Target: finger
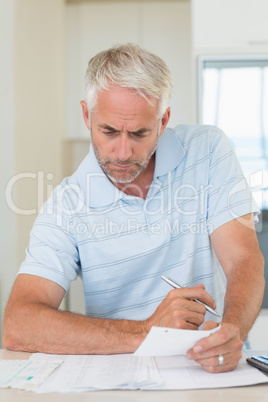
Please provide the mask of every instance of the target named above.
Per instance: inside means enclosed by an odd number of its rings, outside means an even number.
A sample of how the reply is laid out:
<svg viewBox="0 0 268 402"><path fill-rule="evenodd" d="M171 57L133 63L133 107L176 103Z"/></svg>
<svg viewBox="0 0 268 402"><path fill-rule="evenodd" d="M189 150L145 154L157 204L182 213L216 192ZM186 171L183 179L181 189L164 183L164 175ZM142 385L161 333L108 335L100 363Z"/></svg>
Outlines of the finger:
<svg viewBox="0 0 268 402"><path fill-rule="evenodd" d="M222 354L223 359L223 363L219 365L219 355L211 357L210 358L197 360L197 364L198 363L207 371L212 372L210 373L224 372L232 370L236 367L242 355L241 351L237 351L236 353L232 353Z"/></svg>
<svg viewBox="0 0 268 402"><path fill-rule="evenodd" d="M199 354L227 343L232 339L236 339L240 341L239 332L239 328L234 325L231 324L226 327L222 326L220 330L213 334L197 342L192 349L193 353L195 353Z"/></svg>
<svg viewBox="0 0 268 402"><path fill-rule="evenodd" d="M204 367L215 367L223 365L230 365L235 363L233 362L238 362L242 356L242 354L241 350L237 350L236 352L228 353L224 353L218 354L214 356L206 358L195 360ZM219 364L219 357L220 355L223 359L223 363Z"/></svg>
<svg viewBox="0 0 268 402"><path fill-rule="evenodd" d="M186 355L188 359L193 360L199 362L203 359L207 359L212 357L216 357L220 355L224 355L230 353L234 356L237 354L240 356L243 343L239 336L234 337L230 335L229 339L227 341L220 343L217 339L216 345L211 347L207 349L200 349L198 342L192 349L188 351ZM211 337L218 336L219 332L209 336ZM206 338L207 339L210 337Z"/></svg>
<svg viewBox="0 0 268 402"><path fill-rule="evenodd" d="M164 319L162 320L161 321L160 326L166 327L179 329L194 330L198 330L199 326L183 319L168 320Z"/></svg>
<svg viewBox="0 0 268 402"><path fill-rule="evenodd" d="M186 298L189 299L194 300L198 299L198 300L207 304L214 309L216 309L216 304L212 297L208 294L203 286L198 285L198 286L187 288L180 289L181 291L181 295Z"/></svg>
<svg viewBox="0 0 268 402"><path fill-rule="evenodd" d="M197 307L198 311L195 310L195 306L197 303L185 299L183 300L178 300L172 301L167 312L163 317L161 323L167 323L173 327L186 328L180 323L183 321L194 325L198 327L204 322L204 318L205 312L204 310ZM188 325L186 329L189 329ZM163 326L168 326L167 324Z"/></svg>
<svg viewBox="0 0 268 402"><path fill-rule="evenodd" d="M178 310L176 309L187 310L193 312L195 312L204 316L205 316L206 312L206 310L205 306L190 299L183 296L182 295L178 290L172 290L171 293L170 291L171 295L169 302L169 308L172 310Z"/></svg>
<svg viewBox="0 0 268 402"><path fill-rule="evenodd" d="M159 305L153 314L145 321L145 325L149 332L150 328L154 325L159 326L163 326L179 328L195 329L201 325L204 321L204 318L206 311L204 306L185 298L181 294L181 289L175 289L170 291L164 299ZM188 323L183 325L181 319Z"/></svg>
<svg viewBox="0 0 268 402"><path fill-rule="evenodd" d="M239 360L234 360L229 363L222 365L201 365L202 368L211 373L229 372L230 371L234 370L237 366L239 362Z"/></svg>
<svg viewBox="0 0 268 402"><path fill-rule="evenodd" d="M197 299L207 304L214 309L216 309L216 304L213 299L205 290L203 285L201 286L197 286L190 288L188 288L174 289L169 292L168 297L173 298L178 297L182 297L186 299L191 300L193 301Z"/></svg>
<svg viewBox="0 0 268 402"><path fill-rule="evenodd" d="M194 361L200 362L203 360L213 358L218 358L219 355L225 355L223 356L230 354L234 356L237 354L240 356L241 351L242 347L243 344L241 340L237 339L233 339L228 342L217 347L212 348L203 352L201 352L195 353L192 349L192 351L187 352L186 357L191 360L196 360Z"/></svg>
<svg viewBox="0 0 268 402"><path fill-rule="evenodd" d="M219 326L221 324L214 322L216 321L212 321L212 320L210 321L206 321L203 326L202 329L205 330L210 330L215 328Z"/></svg>
<svg viewBox="0 0 268 402"><path fill-rule="evenodd" d="M182 318L199 326L199 325L203 324L206 312L206 308L201 304L195 302L181 297L177 297L174 299L170 300L169 306L167 311L168 313L169 314L175 318Z"/></svg>

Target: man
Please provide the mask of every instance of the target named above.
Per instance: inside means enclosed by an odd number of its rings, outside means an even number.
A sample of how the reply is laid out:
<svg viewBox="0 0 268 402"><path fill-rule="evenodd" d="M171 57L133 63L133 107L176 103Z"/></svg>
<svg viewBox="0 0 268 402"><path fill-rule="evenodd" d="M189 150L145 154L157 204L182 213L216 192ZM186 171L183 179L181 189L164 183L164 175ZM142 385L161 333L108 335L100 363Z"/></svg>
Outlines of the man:
<svg viewBox="0 0 268 402"><path fill-rule="evenodd" d="M89 63L86 75L86 98L81 102L84 120L91 134L90 152L73 176L64 180L41 210L32 231L30 245L11 294L4 317L3 344L10 349L52 353L91 354L129 353L135 351L153 325L194 330L214 328L220 323L203 306L193 300L198 299L223 314L220 331L197 343L186 355L211 372L229 371L235 368L241 356L242 345L261 307L264 290L264 265L254 228L254 214L258 213L233 152L224 134L214 127L179 126L172 130L166 128L170 117L171 76L163 60L131 43L110 49L95 56ZM58 310L69 284L80 272L82 276L86 305L86 316ZM163 273L183 284L184 288L171 290L160 277Z"/></svg>

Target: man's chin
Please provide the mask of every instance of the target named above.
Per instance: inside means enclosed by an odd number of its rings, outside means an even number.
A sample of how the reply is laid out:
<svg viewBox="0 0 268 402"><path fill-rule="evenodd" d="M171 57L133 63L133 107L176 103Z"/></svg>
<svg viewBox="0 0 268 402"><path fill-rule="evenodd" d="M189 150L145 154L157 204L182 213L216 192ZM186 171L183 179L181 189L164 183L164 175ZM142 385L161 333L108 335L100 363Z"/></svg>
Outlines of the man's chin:
<svg viewBox="0 0 268 402"><path fill-rule="evenodd" d="M126 183L125 184L133 182L138 176L141 173L139 172L134 172L136 173L130 172L106 172L107 175L112 182L122 184Z"/></svg>
<svg viewBox="0 0 268 402"><path fill-rule="evenodd" d="M136 177L130 176L132 177L126 177L126 175L120 175L116 176L108 174L109 175L107 175L112 182L121 184L125 184L130 183L134 181Z"/></svg>

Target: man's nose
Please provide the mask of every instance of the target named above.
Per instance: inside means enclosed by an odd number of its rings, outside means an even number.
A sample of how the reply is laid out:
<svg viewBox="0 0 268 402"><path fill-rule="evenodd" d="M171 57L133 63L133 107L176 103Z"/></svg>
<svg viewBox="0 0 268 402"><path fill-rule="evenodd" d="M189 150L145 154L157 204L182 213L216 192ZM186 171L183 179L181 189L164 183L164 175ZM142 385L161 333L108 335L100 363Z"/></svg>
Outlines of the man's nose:
<svg viewBox="0 0 268 402"><path fill-rule="evenodd" d="M115 151L116 155L119 160L124 161L128 160L132 155L132 152L131 139L127 137L129 136L128 135L123 133L118 137Z"/></svg>

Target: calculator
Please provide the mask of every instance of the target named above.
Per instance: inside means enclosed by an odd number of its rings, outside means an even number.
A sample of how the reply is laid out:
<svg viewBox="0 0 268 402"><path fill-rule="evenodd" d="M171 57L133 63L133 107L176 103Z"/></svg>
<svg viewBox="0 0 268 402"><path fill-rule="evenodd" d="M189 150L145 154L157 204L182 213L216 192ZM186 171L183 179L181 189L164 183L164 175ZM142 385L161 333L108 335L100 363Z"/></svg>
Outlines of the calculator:
<svg viewBox="0 0 268 402"><path fill-rule="evenodd" d="M252 356L246 359L247 362L251 365L259 369L268 373L268 355L264 355L266 356Z"/></svg>

